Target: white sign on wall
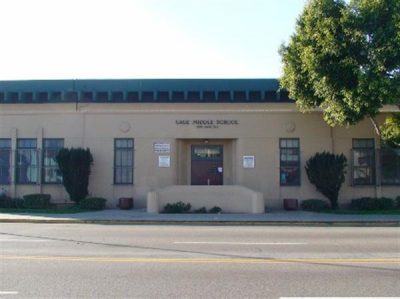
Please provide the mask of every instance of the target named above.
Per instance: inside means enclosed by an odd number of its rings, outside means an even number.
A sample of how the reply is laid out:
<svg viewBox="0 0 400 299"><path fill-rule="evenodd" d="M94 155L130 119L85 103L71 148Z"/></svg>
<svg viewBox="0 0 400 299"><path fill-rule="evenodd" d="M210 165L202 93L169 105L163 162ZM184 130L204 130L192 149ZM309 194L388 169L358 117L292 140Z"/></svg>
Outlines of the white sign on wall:
<svg viewBox="0 0 400 299"><path fill-rule="evenodd" d="M169 155L167 156L159 156L158 159L158 166L161 168L169 168L170 166L170 157Z"/></svg>
<svg viewBox="0 0 400 299"><path fill-rule="evenodd" d="M255 168L255 156L243 156L243 168Z"/></svg>
<svg viewBox="0 0 400 299"><path fill-rule="evenodd" d="M153 145L154 153L170 153L170 144L168 143L154 143Z"/></svg>

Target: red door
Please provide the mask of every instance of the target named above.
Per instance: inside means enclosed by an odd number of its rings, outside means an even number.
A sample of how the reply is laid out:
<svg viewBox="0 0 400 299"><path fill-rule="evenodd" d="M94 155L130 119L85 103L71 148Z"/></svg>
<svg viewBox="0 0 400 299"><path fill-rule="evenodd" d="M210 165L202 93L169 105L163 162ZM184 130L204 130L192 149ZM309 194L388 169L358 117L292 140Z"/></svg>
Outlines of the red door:
<svg viewBox="0 0 400 299"><path fill-rule="evenodd" d="M223 185L223 145L192 145L192 149L191 151L192 155L191 162L191 185Z"/></svg>

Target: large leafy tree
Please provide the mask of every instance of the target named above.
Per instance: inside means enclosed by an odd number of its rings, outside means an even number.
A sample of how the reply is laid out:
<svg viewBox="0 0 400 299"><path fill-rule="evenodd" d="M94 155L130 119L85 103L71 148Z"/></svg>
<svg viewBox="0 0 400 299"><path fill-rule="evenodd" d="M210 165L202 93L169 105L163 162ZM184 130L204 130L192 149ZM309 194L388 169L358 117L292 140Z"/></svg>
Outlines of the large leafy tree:
<svg viewBox="0 0 400 299"><path fill-rule="evenodd" d="M400 109L400 0L353 0L348 3L342 0L310 0L298 20L295 32L287 45L283 45L280 51L284 67L284 72L281 82L282 87L287 89L301 111L308 111L315 108L321 108L326 122L331 126L356 124L366 117L370 119L377 134L393 145L400 146L400 118L399 113L394 113L381 128L375 119L383 105L394 105Z"/></svg>

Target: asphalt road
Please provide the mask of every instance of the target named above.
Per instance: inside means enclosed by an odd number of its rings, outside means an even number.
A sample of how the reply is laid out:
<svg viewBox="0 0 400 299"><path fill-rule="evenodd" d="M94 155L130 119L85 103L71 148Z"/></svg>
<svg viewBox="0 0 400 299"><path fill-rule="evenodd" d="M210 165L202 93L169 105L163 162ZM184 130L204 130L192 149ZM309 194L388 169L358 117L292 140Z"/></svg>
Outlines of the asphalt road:
<svg viewBox="0 0 400 299"><path fill-rule="evenodd" d="M125 226L70 224L2 224L0 226L0 298L272 298L310 296L343 297L347 296L366 297L400 296L400 229L377 227L299 227L203 226Z"/></svg>

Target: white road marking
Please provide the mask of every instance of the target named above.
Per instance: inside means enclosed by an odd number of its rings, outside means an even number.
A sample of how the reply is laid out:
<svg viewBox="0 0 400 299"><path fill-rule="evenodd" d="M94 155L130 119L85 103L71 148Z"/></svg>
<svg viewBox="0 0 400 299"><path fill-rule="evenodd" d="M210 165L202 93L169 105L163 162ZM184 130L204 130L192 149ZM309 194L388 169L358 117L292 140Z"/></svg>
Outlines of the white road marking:
<svg viewBox="0 0 400 299"><path fill-rule="evenodd" d="M0 295L16 295L19 293L16 291L0 291Z"/></svg>
<svg viewBox="0 0 400 299"><path fill-rule="evenodd" d="M198 244L217 245L306 245L309 243L297 242L219 242L203 241L205 242L197 241L175 241L174 244Z"/></svg>

